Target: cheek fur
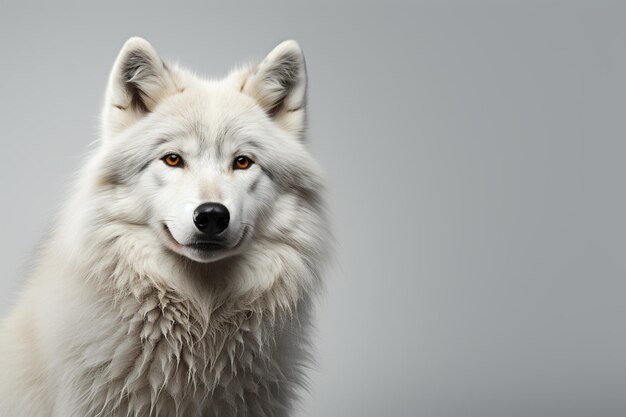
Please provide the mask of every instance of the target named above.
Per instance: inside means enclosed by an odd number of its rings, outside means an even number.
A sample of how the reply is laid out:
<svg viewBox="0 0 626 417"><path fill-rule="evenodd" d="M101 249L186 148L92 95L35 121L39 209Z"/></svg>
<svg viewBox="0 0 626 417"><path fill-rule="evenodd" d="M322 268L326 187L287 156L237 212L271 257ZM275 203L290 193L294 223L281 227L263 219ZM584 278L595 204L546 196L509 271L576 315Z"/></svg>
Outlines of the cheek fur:
<svg viewBox="0 0 626 417"><path fill-rule="evenodd" d="M160 172L155 171L153 172L152 173L152 180L153 182L156 187L164 187L165 185L165 181Z"/></svg>
<svg viewBox="0 0 626 417"><path fill-rule="evenodd" d="M245 189L241 191L241 195L239 197L241 200L242 221L249 224L255 224L257 220L267 217L271 211L272 206L274 201L278 198L278 194L276 186L268 176L261 174L252 179L246 185Z"/></svg>

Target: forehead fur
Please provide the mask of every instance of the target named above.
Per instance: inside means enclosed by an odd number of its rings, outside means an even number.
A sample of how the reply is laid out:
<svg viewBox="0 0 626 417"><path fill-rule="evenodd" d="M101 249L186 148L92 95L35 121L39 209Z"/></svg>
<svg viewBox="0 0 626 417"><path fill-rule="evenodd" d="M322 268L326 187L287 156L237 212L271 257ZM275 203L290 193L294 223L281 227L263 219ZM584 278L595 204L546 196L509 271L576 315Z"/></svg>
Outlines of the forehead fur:
<svg viewBox="0 0 626 417"><path fill-rule="evenodd" d="M168 125L177 129L181 129L207 147L221 147L226 140L233 140L243 135L264 138L268 136L282 136L281 132L275 129L272 122L267 116L251 98L241 93L226 82L204 81L196 81L180 93L172 96L165 100L150 117L146 118L146 123L153 123L160 120L159 126L167 129Z"/></svg>

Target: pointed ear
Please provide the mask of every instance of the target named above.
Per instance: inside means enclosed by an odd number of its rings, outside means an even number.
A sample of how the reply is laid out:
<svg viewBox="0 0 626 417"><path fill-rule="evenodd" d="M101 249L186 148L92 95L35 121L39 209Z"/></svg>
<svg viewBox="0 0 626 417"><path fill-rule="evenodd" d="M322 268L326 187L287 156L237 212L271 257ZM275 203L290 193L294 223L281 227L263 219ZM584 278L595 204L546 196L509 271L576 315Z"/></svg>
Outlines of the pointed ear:
<svg viewBox="0 0 626 417"><path fill-rule="evenodd" d="M297 42L292 40L283 42L270 52L264 60L255 68L251 70L242 87L242 92L253 97L269 116L275 120L282 128L299 137L303 134L305 128L307 75L304 56L300 47Z"/></svg>
<svg viewBox="0 0 626 417"><path fill-rule="evenodd" d="M178 91L176 76L163 62L154 49L145 39L134 37L126 41L115 62L110 75L106 94L103 118L104 129L106 133L118 133L149 113L166 97Z"/></svg>

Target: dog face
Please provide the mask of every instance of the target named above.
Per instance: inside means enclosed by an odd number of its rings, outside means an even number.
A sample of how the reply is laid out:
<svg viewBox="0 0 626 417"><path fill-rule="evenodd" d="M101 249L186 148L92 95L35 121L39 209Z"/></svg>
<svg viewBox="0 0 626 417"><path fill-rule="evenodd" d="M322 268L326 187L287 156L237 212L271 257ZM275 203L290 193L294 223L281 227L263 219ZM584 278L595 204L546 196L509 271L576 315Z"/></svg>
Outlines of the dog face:
<svg viewBox="0 0 626 417"><path fill-rule="evenodd" d="M270 224L275 228L276 217L287 223L297 221L297 212L285 210L284 194L299 195L317 186L316 167L302 143L305 120L306 73L303 55L298 45L291 40L280 44L258 65L248 69L237 70L221 81L202 80L179 68L167 66L145 40L133 37L125 44L116 61L110 76L103 115L102 153L98 163L102 185L110 191L109 216L143 226L151 232L151 236L167 248L194 261L205 263L243 252L258 237L266 235Z"/></svg>

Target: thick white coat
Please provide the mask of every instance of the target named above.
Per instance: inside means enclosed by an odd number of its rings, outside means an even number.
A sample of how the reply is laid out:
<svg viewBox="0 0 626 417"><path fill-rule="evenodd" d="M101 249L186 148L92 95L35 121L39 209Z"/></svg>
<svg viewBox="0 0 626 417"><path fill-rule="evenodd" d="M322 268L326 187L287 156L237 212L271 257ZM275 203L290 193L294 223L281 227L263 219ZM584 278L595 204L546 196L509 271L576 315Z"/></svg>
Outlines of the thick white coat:
<svg viewBox="0 0 626 417"><path fill-rule="evenodd" d="M294 41L283 42L258 65L236 70L222 81L203 80L182 69L164 64L151 46L139 37L127 41L112 70L104 106L101 137L81 172L53 232L41 252L34 271L10 314L3 320L0 335L0 415L10 417L234 416L288 416L305 380L304 370L309 362L309 316L312 300L321 287L320 276L329 246L319 169L304 147L306 74L302 52ZM229 208L232 217L226 238L233 248L204 254L192 249L194 230L188 209L206 201L218 201ZM159 159L172 149L185 157L184 168L169 168ZM232 170L232 159L239 152L253 156L254 165L246 171Z"/></svg>

